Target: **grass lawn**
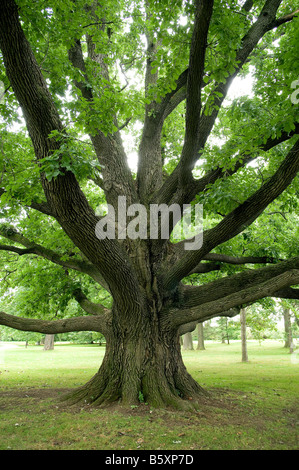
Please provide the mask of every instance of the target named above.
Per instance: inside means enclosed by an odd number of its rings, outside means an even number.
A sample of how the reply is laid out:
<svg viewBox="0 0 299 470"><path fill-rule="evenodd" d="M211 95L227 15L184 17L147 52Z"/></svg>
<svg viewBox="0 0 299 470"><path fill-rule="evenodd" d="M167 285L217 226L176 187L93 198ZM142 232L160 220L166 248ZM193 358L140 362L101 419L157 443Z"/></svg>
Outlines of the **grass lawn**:
<svg viewBox="0 0 299 470"><path fill-rule="evenodd" d="M141 403L139 407L100 409L85 405L68 406L59 400L65 391L83 384L88 381L97 370L104 353L104 348L94 345L55 344L54 351L43 351L41 346L25 347L24 343L0 343L0 450L199 450L298 450L299 402L298 398L299 352L290 355L279 341L266 341L261 344L251 340L248 344L249 363L241 363L241 342L234 342L229 345L207 342L205 351L183 351L184 360L187 368L194 378L210 393L210 397L201 401L199 410L195 412L177 412L151 409L147 404Z"/></svg>

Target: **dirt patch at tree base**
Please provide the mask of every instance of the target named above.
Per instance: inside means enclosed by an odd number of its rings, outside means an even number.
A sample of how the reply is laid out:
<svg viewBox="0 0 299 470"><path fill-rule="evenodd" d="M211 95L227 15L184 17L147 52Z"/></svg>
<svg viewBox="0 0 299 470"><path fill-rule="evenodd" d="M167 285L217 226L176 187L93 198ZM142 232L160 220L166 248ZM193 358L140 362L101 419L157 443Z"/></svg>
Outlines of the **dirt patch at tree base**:
<svg viewBox="0 0 299 470"><path fill-rule="evenodd" d="M253 421L256 428L259 420L258 416L254 412L254 416L251 416L245 411L250 409L251 415L254 410L251 404L251 398L243 393L226 389L217 389L215 390L209 390L209 396L200 398L197 402L197 410L192 411L180 411L168 409L153 409L146 403L124 407L117 403L107 406L103 409L112 413L118 413L124 416L139 417L145 416L151 419L160 418L167 415L167 423L176 425L183 419L187 421L191 419L193 425L195 420L204 420L213 425L229 423L231 425L242 425L246 422ZM79 413L83 411L90 411L101 410L101 408L85 403L81 403L70 405L62 399L73 389L65 388L32 388L34 387L4 391L0 391L0 410L7 410L12 408L21 407L23 411L34 402L37 406L36 411L41 410L41 408L48 407L53 412ZM264 417L261 417L261 423L264 423Z"/></svg>

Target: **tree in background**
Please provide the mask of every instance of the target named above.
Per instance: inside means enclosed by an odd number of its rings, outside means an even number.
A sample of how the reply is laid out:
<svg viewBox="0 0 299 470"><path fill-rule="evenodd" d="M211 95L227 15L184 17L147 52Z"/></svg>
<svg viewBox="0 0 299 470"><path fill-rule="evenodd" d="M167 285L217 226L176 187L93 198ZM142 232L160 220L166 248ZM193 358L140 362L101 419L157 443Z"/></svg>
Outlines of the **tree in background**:
<svg viewBox="0 0 299 470"><path fill-rule="evenodd" d="M194 349L193 344L192 332L188 332L183 335L183 349L186 350L192 350Z"/></svg>
<svg viewBox="0 0 299 470"><path fill-rule="evenodd" d="M71 400L83 400L101 405L117 401L131 405L137 403L140 394L153 406L190 407L205 392L188 373L182 361L179 336L194 329L196 324L217 316L227 318L237 315L241 308L264 297L298 298L299 264L297 240L294 236L296 197L296 176L299 167L298 110L293 84L299 75L296 53L299 32L296 5L293 0L237 1L225 2L206 0L164 2L152 0L140 1L52 0L46 3L42 0L1 0L0 7L1 78L6 92L2 105L0 189L1 199L1 262L4 282L16 287L26 263L41 281L36 294L44 305L43 318L36 318L34 303L26 318L18 308L12 314L1 312L0 323L16 329L52 334L74 331L95 331L104 334L107 344L105 357L98 372L88 383L72 393ZM201 246L186 251L184 239L175 243L173 238L149 237L150 226L140 229L141 218L131 219L142 208L149 212L151 204L182 207L189 203L204 204L205 220ZM237 77L247 76L250 71L253 81L253 96L244 96L232 102L225 100ZM108 220L96 208L105 201L118 222L115 236L98 237L95 229ZM76 316L63 317L63 307L47 316L47 304L60 304L59 296L66 304L74 297L82 309ZM130 150L138 151L138 164L133 169L128 158ZM19 119L20 106L27 128L14 129ZM126 237L120 220L125 217L131 236ZM99 301L102 289L106 290L110 304ZM128 214L119 200L136 209ZM176 221L170 216L170 233ZM26 298L30 288L19 292ZM193 275L198 285L192 285Z"/></svg>
<svg viewBox="0 0 299 470"><path fill-rule="evenodd" d="M290 353L294 353L295 346L293 338L293 330L295 325L298 318L298 305L297 301L281 300L280 305L282 309L283 314L284 330L284 347L289 349ZM294 326L292 324L292 317L296 318L295 319Z"/></svg>
<svg viewBox="0 0 299 470"><path fill-rule="evenodd" d="M246 309L244 308L242 308L240 312L241 333L242 353L242 362L248 362L247 340L246 327Z"/></svg>
<svg viewBox="0 0 299 470"><path fill-rule="evenodd" d="M201 323L198 323L197 328L198 341L197 350L203 350L205 349L204 342L204 333L203 322L199 322Z"/></svg>

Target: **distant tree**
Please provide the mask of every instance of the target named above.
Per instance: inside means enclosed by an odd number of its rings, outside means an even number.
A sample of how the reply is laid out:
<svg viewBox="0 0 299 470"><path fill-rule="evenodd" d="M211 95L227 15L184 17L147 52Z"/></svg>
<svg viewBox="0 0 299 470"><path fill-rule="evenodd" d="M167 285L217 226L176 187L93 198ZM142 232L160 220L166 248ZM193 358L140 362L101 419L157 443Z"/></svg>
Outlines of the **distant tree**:
<svg viewBox="0 0 299 470"><path fill-rule="evenodd" d="M244 308L242 308L240 312L241 333L242 355L242 362L248 362L247 340L246 329L246 309Z"/></svg>
<svg viewBox="0 0 299 470"><path fill-rule="evenodd" d="M44 344L44 348L42 348L46 351L55 349L54 348L54 339L55 335L50 334L46 334L48 335L45 335Z"/></svg>
<svg viewBox="0 0 299 470"><path fill-rule="evenodd" d="M203 322L199 322L201 323L198 323L197 327L198 341L197 350L203 350L205 349L204 342L204 333Z"/></svg>
<svg viewBox="0 0 299 470"><path fill-rule="evenodd" d="M186 350L192 350L194 349L193 344L192 332L188 332L183 335L183 349Z"/></svg>
<svg viewBox="0 0 299 470"><path fill-rule="evenodd" d="M293 332L297 330L298 316L298 303L295 299L295 301L283 300L279 302L283 312L284 328L284 347L289 349L290 353L294 352L295 347L294 338L293 340L294 335ZM292 322L292 318L295 320Z"/></svg>

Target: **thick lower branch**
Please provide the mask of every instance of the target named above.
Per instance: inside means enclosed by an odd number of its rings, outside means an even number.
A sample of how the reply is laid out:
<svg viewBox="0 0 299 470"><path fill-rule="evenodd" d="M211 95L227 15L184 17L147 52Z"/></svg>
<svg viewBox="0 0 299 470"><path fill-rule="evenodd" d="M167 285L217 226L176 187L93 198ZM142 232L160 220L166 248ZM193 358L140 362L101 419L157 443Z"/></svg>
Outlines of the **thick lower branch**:
<svg viewBox="0 0 299 470"><path fill-rule="evenodd" d="M265 281L269 281L273 278L288 271L295 269L299 269L299 256L276 264L256 269L247 270L243 272L234 275L221 278L202 286L191 286L185 285L182 292L182 299L179 301L182 308L191 308L210 301L210 299L216 300L220 299L249 287L257 286Z"/></svg>
<svg viewBox="0 0 299 470"><path fill-rule="evenodd" d="M94 316L78 317L60 320L50 321L35 319L22 318L17 316L11 315L4 312L0 312L0 324L12 328L19 330L26 331L36 332L44 334L55 334L71 332L86 331L92 331L101 332L103 335L108 334L110 329L109 324L109 319L108 315L104 316Z"/></svg>
<svg viewBox="0 0 299 470"><path fill-rule="evenodd" d="M248 288L214 301L207 302L193 308L180 310L174 310L170 311L164 316L163 321L169 323L174 327L178 328L184 324L196 321L204 321L236 307L244 306L265 297L271 297L279 290L299 283L299 269L293 269L253 287Z"/></svg>
<svg viewBox="0 0 299 470"><path fill-rule="evenodd" d="M204 321L206 321L216 316L219 317L228 317L232 318L240 313L240 307L236 307L216 314L212 314L211 316L207 317L205 317ZM178 332L179 330L179 335L181 336L189 332L195 331L194 330L197 324L202 322L203 320L200 321L196 320L195 321L188 323L185 324L180 326Z"/></svg>

